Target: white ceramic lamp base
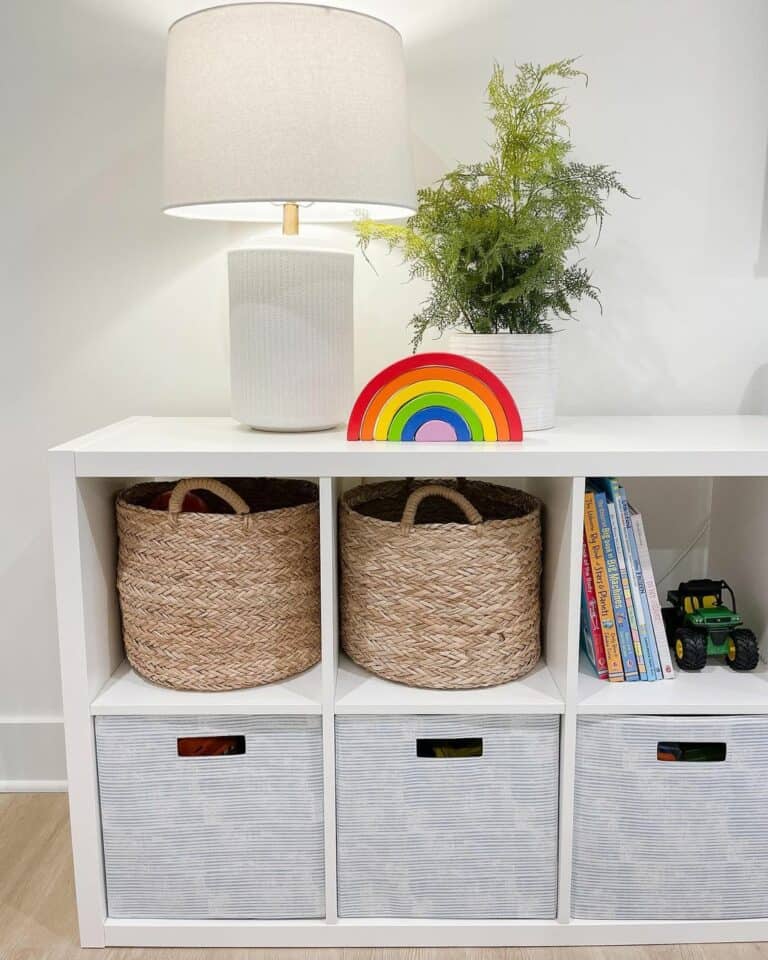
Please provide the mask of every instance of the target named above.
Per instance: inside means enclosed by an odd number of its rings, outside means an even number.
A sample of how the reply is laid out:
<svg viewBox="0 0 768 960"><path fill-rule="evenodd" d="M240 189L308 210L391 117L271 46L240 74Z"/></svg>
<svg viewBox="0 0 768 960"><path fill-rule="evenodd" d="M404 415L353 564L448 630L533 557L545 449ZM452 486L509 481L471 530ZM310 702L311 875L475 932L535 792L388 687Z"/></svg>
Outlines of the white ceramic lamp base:
<svg viewBox="0 0 768 960"><path fill-rule="evenodd" d="M329 429L347 420L353 397L353 254L344 251L310 247L293 242L229 252L232 416L255 429L275 431L308 431Z"/></svg>

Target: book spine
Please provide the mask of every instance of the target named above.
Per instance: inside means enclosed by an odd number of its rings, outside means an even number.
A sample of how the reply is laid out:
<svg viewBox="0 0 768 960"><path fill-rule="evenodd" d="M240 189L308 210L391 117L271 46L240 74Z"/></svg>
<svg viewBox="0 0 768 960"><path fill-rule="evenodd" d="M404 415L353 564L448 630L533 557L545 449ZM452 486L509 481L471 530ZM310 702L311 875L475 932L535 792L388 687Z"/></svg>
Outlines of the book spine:
<svg viewBox="0 0 768 960"><path fill-rule="evenodd" d="M612 532L607 500L605 493L595 493L595 502L613 610L616 631L618 638L626 681L637 681L639 677L633 644L623 592L617 555Z"/></svg>
<svg viewBox="0 0 768 960"><path fill-rule="evenodd" d="M632 523L638 550L648 602L663 679L674 679L674 672L659 600L641 515L636 511L632 515Z"/></svg>
<svg viewBox="0 0 768 960"><path fill-rule="evenodd" d="M607 506L615 550L619 567L620 577L631 637L636 659L639 677L642 682L652 678L648 673L645 660L645 655L641 641L638 626L631 590L626 560L617 511L617 506L615 502L608 502Z"/></svg>
<svg viewBox="0 0 768 960"><path fill-rule="evenodd" d="M585 495L584 514L585 535L588 547L592 574L597 603L598 614L605 648L609 681L623 681L624 674L617 633L615 625L609 585L595 501L595 494L590 492Z"/></svg>
<svg viewBox="0 0 768 960"><path fill-rule="evenodd" d="M582 581L581 598L581 620L580 627L581 645L588 660L597 674L599 675L596 660L592 635L590 629L590 625L585 588Z"/></svg>
<svg viewBox="0 0 768 960"><path fill-rule="evenodd" d="M591 637L595 668L598 675L601 679L608 679L608 672L604 641L599 618L597 600L592 573L588 547L585 536L582 545L582 585L584 594L586 618Z"/></svg>
<svg viewBox="0 0 768 960"><path fill-rule="evenodd" d="M663 679L646 592L628 500L624 488L619 486L619 505L627 553L626 559L630 577L630 586L632 591L640 636L646 656L646 667L650 679L658 680Z"/></svg>

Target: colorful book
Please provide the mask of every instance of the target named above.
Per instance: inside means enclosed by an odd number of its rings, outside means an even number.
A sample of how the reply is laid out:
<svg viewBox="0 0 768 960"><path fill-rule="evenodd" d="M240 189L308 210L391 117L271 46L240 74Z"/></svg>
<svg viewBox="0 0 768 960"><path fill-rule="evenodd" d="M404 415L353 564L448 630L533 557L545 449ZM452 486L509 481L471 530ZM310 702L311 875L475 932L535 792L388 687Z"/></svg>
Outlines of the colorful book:
<svg viewBox="0 0 768 960"><path fill-rule="evenodd" d="M671 657L653 572L641 514L631 507L632 523L640 561L651 618L662 674L665 680L674 678L675 674L672 666Z"/></svg>
<svg viewBox="0 0 768 960"><path fill-rule="evenodd" d="M613 610L615 627L618 639L625 679L629 682L639 680L639 675L633 641L621 578L621 574L614 540L606 495L601 492L595 492L594 497Z"/></svg>
<svg viewBox="0 0 768 960"><path fill-rule="evenodd" d="M582 588L583 598L582 627L586 626L589 636L589 646L592 652L592 662L597 674L600 679L608 679L608 669L605 648L599 616L597 599L592 574L586 535L582 542Z"/></svg>
<svg viewBox="0 0 768 960"><path fill-rule="evenodd" d="M625 514L628 505L626 493L615 478L591 479L590 483L605 493L609 502L614 505L618 527L618 537L614 529L614 541L617 545L617 553L623 553L626 581L622 581L625 591L625 601L630 617L630 625L634 626L633 637L637 654L638 640L641 652L638 656L638 668L642 657L644 670L640 670L640 679L654 680L661 679L662 675L655 646L655 641L649 615L642 607L643 597L638 579L639 569L635 562L636 548L631 522ZM629 597L625 588L629 586ZM622 550L618 552L618 542Z"/></svg>
<svg viewBox="0 0 768 960"><path fill-rule="evenodd" d="M589 492L585 494L584 515L584 525L592 575L597 603L598 614L605 650L609 681L621 681L625 678L611 599L611 595L598 518L594 492Z"/></svg>
<svg viewBox="0 0 768 960"><path fill-rule="evenodd" d="M625 601L630 617L630 625L633 629L633 641L638 659L638 665L640 669L640 678L650 680L661 679L661 671L656 669L655 646L647 620L638 604L640 600L634 565L631 554L631 546L624 521L622 502L622 489L616 478L593 478L588 483L606 494L608 502L614 505L618 527L618 535L614 530L614 539L620 560L623 554L626 581L622 579L622 584L625 589ZM622 550L617 549L620 542Z"/></svg>
<svg viewBox="0 0 768 960"><path fill-rule="evenodd" d="M615 549L620 572L620 577L629 624L639 677L642 682L649 679L645 663L645 654L641 643L630 585L628 571L623 546L616 504L609 501L607 505Z"/></svg>
<svg viewBox="0 0 768 960"><path fill-rule="evenodd" d="M632 522L631 512L625 489L619 485L618 489L619 497L617 505L620 509L623 523L625 548L629 551L625 554L629 571L630 583L641 642L645 651L646 667L650 679L659 680L663 678L655 637L636 540Z"/></svg>

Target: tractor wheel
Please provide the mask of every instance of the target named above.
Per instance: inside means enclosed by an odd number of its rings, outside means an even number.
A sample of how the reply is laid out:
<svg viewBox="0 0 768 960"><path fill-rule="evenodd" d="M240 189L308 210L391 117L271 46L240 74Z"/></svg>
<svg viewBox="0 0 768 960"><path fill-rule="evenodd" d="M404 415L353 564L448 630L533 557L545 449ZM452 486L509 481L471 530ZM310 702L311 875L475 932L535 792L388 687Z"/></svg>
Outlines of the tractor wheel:
<svg viewBox="0 0 768 960"><path fill-rule="evenodd" d="M676 630L674 647L676 662L681 669L688 671L699 671L706 665L707 651L707 641L704 635L688 627L681 627Z"/></svg>
<svg viewBox="0 0 768 960"><path fill-rule="evenodd" d="M757 666L759 659L759 654L757 640L753 631L744 628L734 630L730 639L726 656L726 661L731 668L736 671L748 671L753 669Z"/></svg>

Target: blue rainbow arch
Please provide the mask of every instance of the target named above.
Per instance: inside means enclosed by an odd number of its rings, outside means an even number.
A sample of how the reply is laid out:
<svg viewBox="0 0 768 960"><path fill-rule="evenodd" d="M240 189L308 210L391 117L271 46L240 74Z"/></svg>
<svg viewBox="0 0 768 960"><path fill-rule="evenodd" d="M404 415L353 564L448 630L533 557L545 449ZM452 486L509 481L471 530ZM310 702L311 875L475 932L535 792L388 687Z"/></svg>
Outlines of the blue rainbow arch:
<svg viewBox="0 0 768 960"><path fill-rule="evenodd" d="M470 430L464 418L458 412L443 406L429 406L412 414L403 428L401 440L406 441L414 441L418 430L426 423L436 420L449 424L453 428L457 441L468 441L472 439Z"/></svg>

